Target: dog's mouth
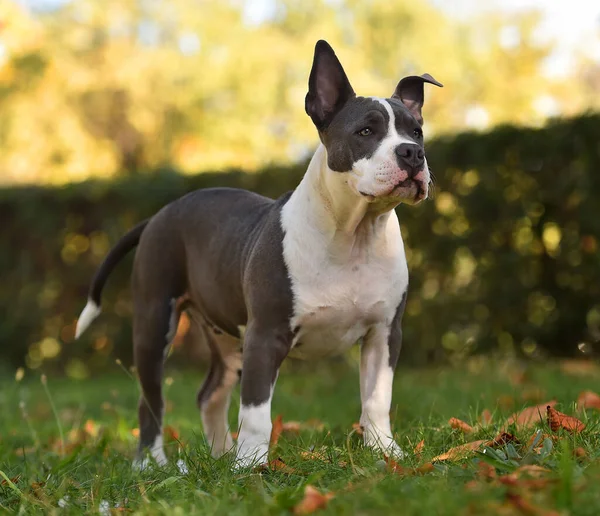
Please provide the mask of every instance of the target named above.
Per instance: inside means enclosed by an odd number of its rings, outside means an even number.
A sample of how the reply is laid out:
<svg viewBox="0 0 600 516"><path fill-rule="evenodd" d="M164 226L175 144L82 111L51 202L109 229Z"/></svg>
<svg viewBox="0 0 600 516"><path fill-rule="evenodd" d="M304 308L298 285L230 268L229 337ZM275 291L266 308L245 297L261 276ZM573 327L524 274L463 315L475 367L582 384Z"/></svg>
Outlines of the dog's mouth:
<svg viewBox="0 0 600 516"><path fill-rule="evenodd" d="M421 201L427 197L427 185L419 179L411 178L409 177L397 183L385 193L376 195L360 191L358 192L372 202L378 199L386 199L390 200L395 199L413 204L415 204Z"/></svg>
<svg viewBox="0 0 600 516"><path fill-rule="evenodd" d="M425 184L423 181L412 178L408 178L395 185L392 191L392 195L396 194L400 194L400 196L410 198L417 202L425 198L426 194Z"/></svg>

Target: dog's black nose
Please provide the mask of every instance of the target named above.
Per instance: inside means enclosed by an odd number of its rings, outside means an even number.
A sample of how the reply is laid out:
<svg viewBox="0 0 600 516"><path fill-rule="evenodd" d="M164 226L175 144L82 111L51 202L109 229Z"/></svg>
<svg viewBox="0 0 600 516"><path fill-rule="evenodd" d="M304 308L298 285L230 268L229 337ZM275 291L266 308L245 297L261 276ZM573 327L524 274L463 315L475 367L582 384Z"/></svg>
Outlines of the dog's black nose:
<svg viewBox="0 0 600 516"><path fill-rule="evenodd" d="M405 169L410 173L415 174L423 168L424 162L424 151L419 145L408 143L403 143L396 147L395 151L398 163L401 168Z"/></svg>

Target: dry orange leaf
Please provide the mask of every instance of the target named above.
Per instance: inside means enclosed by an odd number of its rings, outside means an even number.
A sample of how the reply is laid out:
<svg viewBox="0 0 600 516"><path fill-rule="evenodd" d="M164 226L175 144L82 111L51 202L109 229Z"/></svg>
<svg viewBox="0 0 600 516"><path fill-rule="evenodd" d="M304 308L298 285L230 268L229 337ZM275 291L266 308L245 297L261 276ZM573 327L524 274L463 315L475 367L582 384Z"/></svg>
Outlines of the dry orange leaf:
<svg viewBox="0 0 600 516"><path fill-rule="evenodd" d="M503 431L494 438L494 439L487 442L485 446L492 447L501 446L510 443L519 443L518 439L513 435L507 432Z"/></svg>
<svg viewBox="0 0 600 516"><path fill-rule="evenodd" d="M466 434L471 433L475 430L474 429L473 427L467 423L457 418L452 417L448 422L449 426L454 429L460 430L462 432Z"/></svg>
<svg viewBox="0 0 600 516"><path fill-rule="evenodd" d="M326 508L329 501L334 497L333 493L328 493L324 495L315 488L313 486L307 485L304 492L304 498L293 508L293 513L298 515L307 514L311 514L317 510Z"/></svg>
<svg viewBox="0 0 600 516"><path fill-rule="evenodd" d="M283 430L283 425L282 414L278 414L272 424L272 430L270 440L270 446L274 448L277 444Z"/></svg>
<svg viewBox="0 0 600 516"><path fill-rule="evenodd" d="M574 449L573 453L575 457L580 458L585 458L587 455L587 453L584 448L580 447L578 447Z"/></svg>
<svg viewBox="0 0 600 516"><path fill-rule="evenodd" d="M414 453L418 458L421 454L425 444L423 439L415 446L414 451Z"/></svg>
<svg viewBox="0 0 600 516"><path fill-rule="evenodd" d="M513 414L508 420L508 424L514 423L518 426L527 427L535 425L535 424L544 420L544 415L546 412L546 407L549 406L553 407L557 403L556 399L549 402L526 408L519 412Z"/></svg>
<svg viewBox="0 0 600 516"><path fill-rule="evenodd" d="M353 423L352 428L358 435L363 435L363 429L359 422L355 422L357 423Z"/></svg>
<svg viewBox="0 0 600 516"><path fill-rule="evenodd" d="M578 405L582 408L591 408L595 409L600 410L600 395L590 390L581 392L579 396L577 401Z"/></svg>
<svg viewBox="0 0 600 516"><path fill-rule="evenodd" d="M255 467L253 471L260 472L265 472L269 471L290 474L296 473L296 470L286 464L280 459L271 460L267 463L261 464Z"/></svg>
<svg viewBox="0 0 600 516"><path fill-rule="evenodd" d="M582 431L586 425L576 418L571 416L569 416L556 410L549 405L547 408L547 417L548 423L553 432L557 432L561 428L571 432L578 433Z"/></svg>
<svg viewBox="0 0 600 516"><path fill-rule="evenodd" d="M486 440L479 440L471 442L458 446L454 447L450 449L446 452L433 458L432 462L444 461L449 460L459 460L464 458L471 454L472 452L477 451L480 447L486 443Z"/></svg>
<svg viewBox="0 0 600 516"><path fill-rule="evenodd" d="M432 459L432 462L451 460L449 461L460 460L468 456L472 453L479 450L483 446L494 447L503 445L512 442L519 442L513 435L506 432L502 432L492 440L479 440L471 442L452 448L443 454L437 456Z"/></svg>

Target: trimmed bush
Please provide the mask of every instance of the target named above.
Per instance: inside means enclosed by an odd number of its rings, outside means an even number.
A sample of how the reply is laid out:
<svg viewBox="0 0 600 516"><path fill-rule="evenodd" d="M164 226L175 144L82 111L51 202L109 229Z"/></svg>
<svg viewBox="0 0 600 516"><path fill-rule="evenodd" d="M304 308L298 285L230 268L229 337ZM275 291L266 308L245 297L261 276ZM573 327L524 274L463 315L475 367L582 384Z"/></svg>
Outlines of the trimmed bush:
<svg viewBox="0 0 600 516"><path fill-rule="evenodd" d="M405 343L402 361L418 363L461 358L472 353L493 351L522 353L527 356L568 356L593 352L600 338L600 115L588 115L573 119L553 121L543 128L499 127L486 134L470 132L429 142L426 153L437 183L434 199L415 207L398 207L411 274L409 301L404 322ZM118 357L130 363L131 304L129 291L130 257L121 264L110 279L103 301L103 314L77 344L72 339L74 323L85 302L90 278L110 247L134 224L156 212L159 208L191 190L214 186L242 187L275 197L297 186L307 164L290 167L271 167L253 175L237 171L186 176L167 169L111 182L93 181L57 188L25 187L0 189L0 213L3 223L0 257L3 282L0 298L5 313L0 323L1 356L12 367L25 363L31 367L61 367L74 376L101 369Z"/></svg>

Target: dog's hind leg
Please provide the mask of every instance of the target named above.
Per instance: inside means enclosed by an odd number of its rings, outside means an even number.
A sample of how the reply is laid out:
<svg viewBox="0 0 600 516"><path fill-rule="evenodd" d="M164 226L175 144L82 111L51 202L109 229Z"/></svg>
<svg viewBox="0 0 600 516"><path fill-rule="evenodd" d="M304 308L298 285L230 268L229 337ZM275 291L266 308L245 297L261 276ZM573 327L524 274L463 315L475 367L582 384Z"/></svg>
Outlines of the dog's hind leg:
<svg viewBox="0 0 600 516"><path fill-rule="evenodd" d="M162 424L164 406L162 394L162 381L165 352L168 342L167 336L171 314L171 302L168 297L135 302L135 309L133 326L134 338L134 359L142 392L139 402L138 409L140 438L138 451L135 464L142 469L146 464L145 453L149 450L155 461L161 466L166 464L167 460L163 447Z"/></svg>
<svg viewBox="0 0 600 516"><path fill-rule="evenodd" d="M241 373L242 361L240 346L240 340L227 334L203 321L199 324L205 337L211 352L211 364L209 372L197 396L197 400L207 441L211 449L211 455L216 458L222 455L233 448L233 443L228 423L228 412L232 392L239 379Z"/></svg>

